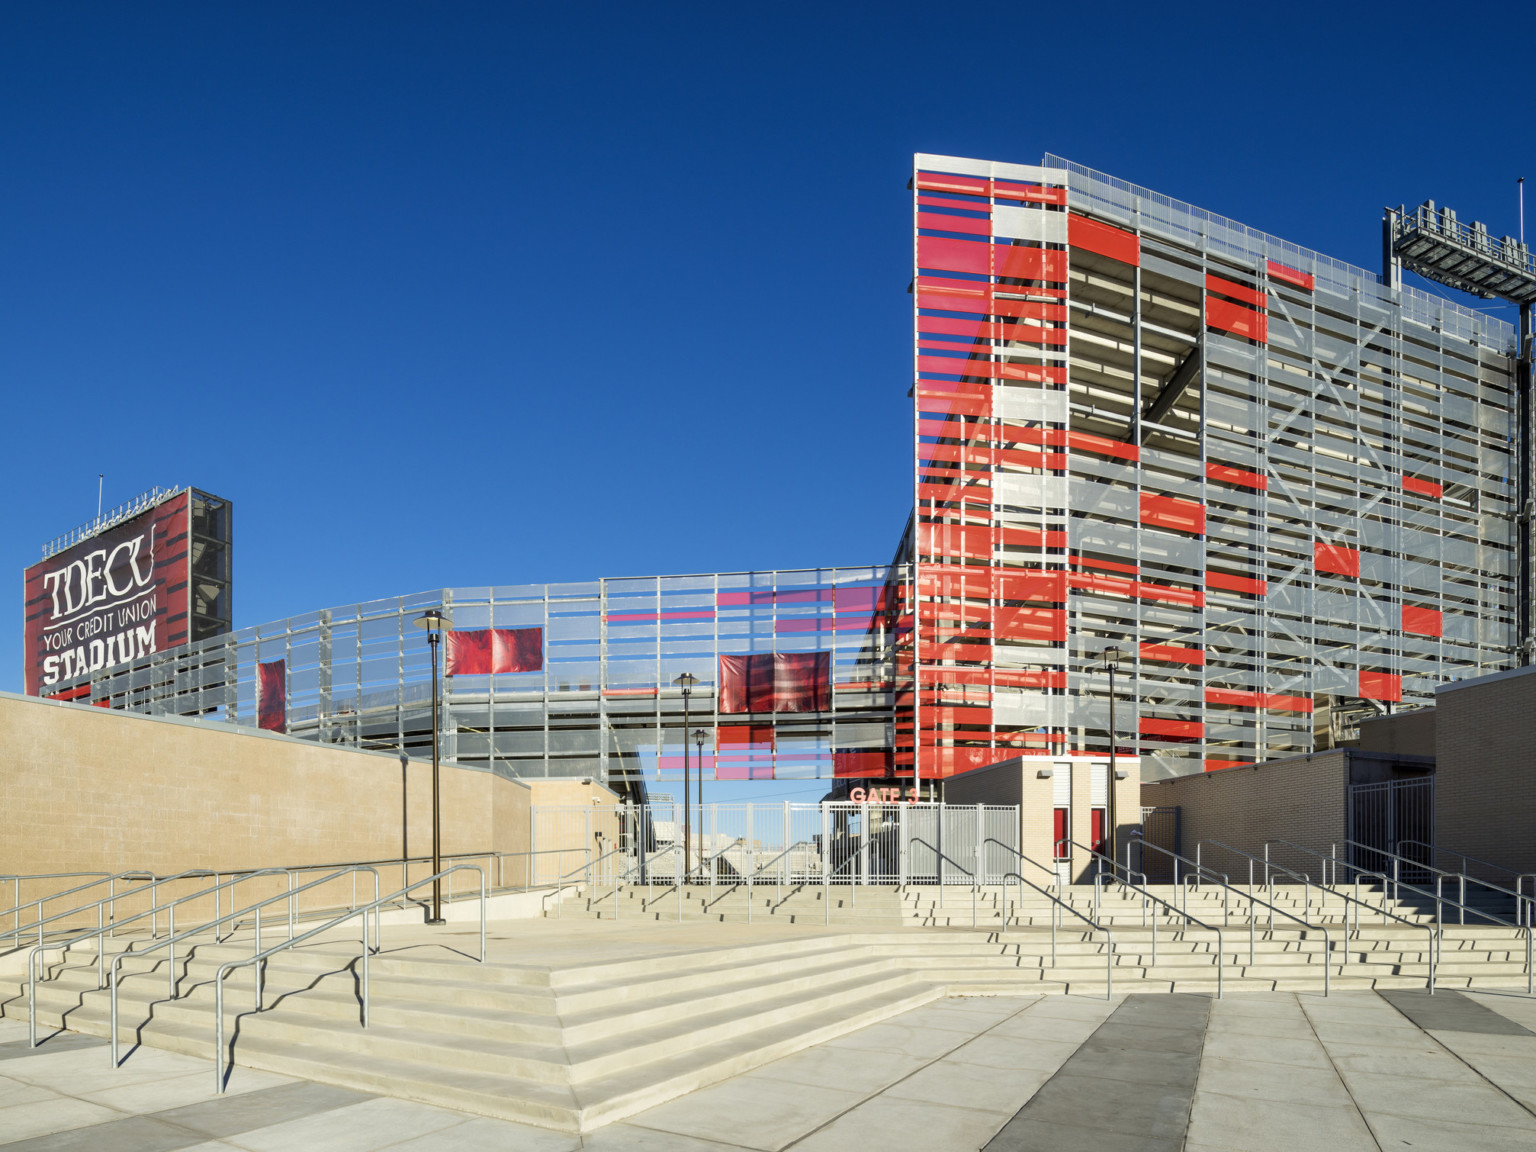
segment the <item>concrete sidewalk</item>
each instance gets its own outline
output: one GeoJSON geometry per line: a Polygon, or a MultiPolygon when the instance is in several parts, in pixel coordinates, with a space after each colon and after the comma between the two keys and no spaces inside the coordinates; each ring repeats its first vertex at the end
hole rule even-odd
{"type": "Polygon", "coordinates": [[[1225,997],[1136,994],[1100,999],[1061,996],[949,1000],[923,1007],[699,1091],[582,1137],[236,1068],[229,1093],[213,1095],[210,1062],[149,1049],[138,1050],[118,1069],[109,1068],[103,1041],[67,1033],[31,1050],[22,1025],[0,1020],[0,1145],[8,1152],[170,1152],[174,1150],[474,1152],[478,1149],[720,1152],[878,1148],[883,1152],[1031,1152],[1035,1150],[1262,1152],[1307,1148],[1473,1152],[1536,1148],[1536,1001],[1509,993],[1346,993],[1331,996],[1266,993],[1225,997]]]}

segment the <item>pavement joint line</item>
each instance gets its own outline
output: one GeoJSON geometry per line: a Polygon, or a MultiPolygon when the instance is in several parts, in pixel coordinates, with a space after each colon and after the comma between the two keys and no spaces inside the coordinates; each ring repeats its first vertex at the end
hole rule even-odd
{"type": "MultiPolygon", "coordinates": [[[[1003,1024],[1013,1020],[1043,1002],[1045,996],[1040,996],[1029,1003],[988,1025],[985,1029],[967,1036],[958,1044],[927,1061],[892,1083],[871,1093],[829,1118],[825,1122],[795,1138],[780,1151],[786,1152],[810,1137],[822,1131],[853,1111],[896,1087],[907,1080],[948,1057],[960,1049],[986,1035],[1003,1024]]],[[[724,1147],[739,1147],[751,1152],[762,1152],[759,1148],[716,1141],[724,1147]]],[[[653,1131],[666,1132],[662,1129],[653,1129],[631,1119],[619,1122],[653,1131]]],[[[942,1004],[950,997],[941,997],[919,1007],[929,1007],[935,1004],[942,1004]]],[[[876,1023],[897,1023],[900,1019],[899,1015],[876,1023]]],[[[583,1135],[581,1147],[586,1147],[586,1141],[583,1135]]],[[[610,1130],[605,1128],[594,1135],[610,1130]]],[[[771,1063],[762,1067],[772,1067],[771,1063]]]]}
{"type": "MultiPolygon", "coordinates": [[[[989,1025],[984,1029],[918,1067],[904,1076],[846,1109],[787,1145],[784,1152],[824,1129],[870,1100],[890,1091],[914,1076],[946,1058],[962,1048],[986,1035],[1003,1024],[1013,1020],[1034,1008],[1044,1000],[1042,996],[989,1025]]],[[[931,1002],[925,1007],[945,1002],[946,997],[931,1002]]]]}
{"type": "MultiPolygon", "coordinates": [[[[1355,1109],[1371,1138],[1380,1152],[1385,1152],[1379,1136],[1366,1113],[1355,1098],[1347,1081],[1339,1069],[1333,1055],[1316,1031],[1316,1024],[1299,995],[1293,993],[1292,997],[1307,1023],[1315,1041],[1328,1061],[1331,1069],[1355,1109]]],[[[1371,993],[1380,998],[1373,988],[1371,993]]]]}
{"type": "Polygon", "coordinates": [[[1536,1109],[1512,1094],[1506,1089],[1485,1074],[1468,1060],[1431,1032],[1421,1026],[1390,1000],[1380,997],[1417,1027],[1422,1034],[1466,1067],[1501,1095],[1510,1100],[1536,1119],[1536,1109]]]}

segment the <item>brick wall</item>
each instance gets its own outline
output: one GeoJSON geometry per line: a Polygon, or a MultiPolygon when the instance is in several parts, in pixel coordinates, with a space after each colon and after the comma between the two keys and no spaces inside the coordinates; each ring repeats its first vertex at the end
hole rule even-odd
{"type": "MultiPolygon", "coordinates": [[[[1440,846],[1482,857],[1522,873],[1536,870],[1536,694],[1536,666],[1444,686],[1436,693],[1437,718],[1436,842],[1440,846]]],[[[1475,866],[1468,865],[1469,874],[1479,874],[1475,866]]],[[[1440,867],[1455,867],[1443,858],[1440,867]]]]}
{"type": "MultiPolygon", "coordinates": [[[[1336,843],[1342,856],[1346,831],[1348,756],[1346,749],[1145,783],[1140,790],[1144,807],[1179,807],[1183,855],[1194,858],[1200,840],[1217,840],[1262,858],[1266,840],[1283,839],[1326,855],[1336,843]]],[[[1202,852],[1201,861],[1227,873],[1234,883],[1248,878],[1248,861],[1208,844],[1202,852]]],[[[1320,879],[1320,868],[1314,859],[1276,846],[1271,855],[1275,861],[1320,879]]]]}
{"type": "Polygon", "coordinates": [[[1436,709],[1422,708],[1364,720],[1360,722],[1358,746],[1361,750],[1396,755],[1421,756],[1434,756],[1436,744],[1436,709]]]}

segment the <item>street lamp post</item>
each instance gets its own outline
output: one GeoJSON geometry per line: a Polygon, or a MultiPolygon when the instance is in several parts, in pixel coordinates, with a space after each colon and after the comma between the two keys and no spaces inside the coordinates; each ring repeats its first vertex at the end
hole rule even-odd
{"type": "Polygon", "coordinates": [[[1113,863],[1117,861],[1116,846],[1117,834],[1116,774],[1117,732],[1115,706],[1115,673],[1123,655],[1118,646],[1111,646],[1104,649],[1102,656],[1105,669],[1109,677],[1109,754],[1105,846],[1108,850],[1107,854],[1113,863]]]}
{"type": "Polygon", "coordinates": [[[432,873],[434,877],[431,915],[427,923],[433,925],[444,925],[441,904],[441,849],[440,782],[438,648],[443,628],[451,626],[451,621],[438,609],[429,609],[415,620],[416,626],[427,630],[432,668],[431,714],[432,736],[432,873]]]}
{"type": "Polygon", "coordinates": [[[701,866],[704,860],[704,840],[705,832],[702,799],[703,766],[702,752],[703,746],[708,736],[707,731],[701,728],[693,731],[692,736],[696,749],[697,754],[695,760],[698,772],[698,780],[696,786],[696,794],[700,810],[701,826],[700,862],[701,866]]]}
{"type": "Polygon", "coordinates": [[[684,672],[674,679],[673,683],[681,689],[684,703],[683,747],[684,755],[684,795],[683,800],[684,818],[683,855],[682,875],[679,881],[680,886],[684,883],[690,869],[691,845],[690,773],[689,750],[690,697],[694,686],[698,683],[698,679],[690,673],[684,672]]]}

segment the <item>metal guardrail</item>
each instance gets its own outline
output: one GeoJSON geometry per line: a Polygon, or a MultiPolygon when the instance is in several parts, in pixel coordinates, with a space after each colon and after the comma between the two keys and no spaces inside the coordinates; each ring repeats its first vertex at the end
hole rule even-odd
{"type": "MultiPolygon", "coordinates": [[[[1531,897],[1525,897],[1520,891],[1508,889],[1463,873],[1455,873],[1440,869],[1387,850],[1371,847],[1350,839],[1342,841],[1347,846],[1361,849],[1392,860],[1392,881],[1394,885],[1402,884],[1400,878],[1403,864],[1436,875],[1436,892],[1440,892],[1444,879],[1454,879],[1459,881],[1460,923],[1465,924],[1465,889],[1468,882],[1486,889],[1515,898],[1516,924],[1528,926],[1532,923],[1531,897]]],[[[1358,871],[1358,866],[1342,861],[1345,868],[1358,871]]],[[[1335,865],[1335,882],[1337,878],[1338,861],[1335,865]]]]}
{"type": "MultiPolygon", "coordinates": [[[[158,885],[181,879],[196,877],[206,878],[211,874],[200,869],[167,877],[157,877],[155,881],[138,889],[105,897],[93,904],[97,911],[97,928],[93,931],[87,929],[65,941],[34,945],[28,954],[27,963],[29,998],[29,1038],[31,1046],[36,1047],[36,962],[38,956],[49,948],[56,948],[65,954],[73,946],[95,938],[99,989],[105,986],[105,951],[104,940],[114,935],[121,926],[150,917],[152,938],[158,936],[158,920],[160,912],[165,912],[169,918],[169,931],[175,937],[174,912],[177,905],[213,894],[217,906],[220,890],[227,888],[232,889],[237,885],[262,876],[287,875],[289,879],[289,889],[270,898],[265,903],[284,901],[288,904],[288,921],[290,938],[294,929],[296,890],[291,881],[295,870],[275,868],[253,872],[248,872],[220,881],[215,876],[215,884],[164,903],[153,903],[150,908],[121,920],[116,919],[115,908],[112,920],[103,923],[103,910],[117,899],[126,898],[149,889],[152,901],[158,898],[153,894],[158,885]]],[[[348,871],[376,871],[369,866],[361,865],[337,870],[331,875],[304,888],[313,887],[320,883],[327,883],[348,871]]],[[[161,945],[157,943],[136,953],[141,955],[161,945]]],[[[168,967],[174,973],[174,949],[168,967]]],[[[84,909],[74,909],[59,916],[69,916],[84,909]]],[[[174,999],[174,977],[172,977],[171,990],[174,999]]],[[[117,959],[112,967],[115,973],[117,959]]],[[[219,917],[217,909],[214,916],[219,917]]],[[[259,938],[259,920],[257,928],[259,938]]]]}
{"type": "Polygon", "coordinates": [[[374,915],[375,951],[380,947],[379,910],[416,889],[440,880],[451,872],[462,870],[475,870],[481,878],[479,962],[483,964],[486,957],[486,908],[489,891],[484,868],[477,865],[460,864],[436,873],[368,905],[353,909],[308,932],[245,959],[227,962],[219,967],[214,977],[215,995],[215,1056],[216,1092],[223,1094],[226,1079],[224,1034],[223,981],[229,972],[239,967],[257,966],[254,980],[257,1012],[262,1010],[263,983],[261,973],[270,957],[321,935],[360,915],[364,918],[361,958],[361,1025],[367,1029],[370,1004],[369,972],[366,916],[371,911],[374,915]]]}
{"type": "Polygon", "coordinates": [[[1397,841],[1398,845],[1415,845],[1429,849],[1433,853],[1442,853],[1459,858],[1463,865],[1461,872],[1470,875],[1465,866],[1469,862],[1504,873],[1514,878],[1515,891],[1523,895],[1526,880],[1532,881],[1532,895],[1536,898],[1536,873],[1521,873],[1507,867],[1480,858],[1422,841],[1410,839],[1397,841]]]}
{"type": "Polygon", "coordinates": [[[1023,902],[1023,886],[1027,885],[1032,889],[1046,896],[1052,903],[1051,957],[1053,970],[1058,966],[1057,935],[1060,919],[1060,911],[1063,909],[1087,923],[1091,930],[1104,932],[1106,939],[1106,999],[1113,999],[1113,970],[1118,951],[1111,930],[1098,924],[1081,912],[1058,898],[1045,888],[1025,878],[1020,872],[1006,871],[1003,876],[1005,884],[1009,877],[1018,880],[1020,885],[1020,906],[1023,902]]]}
{"type": "Polygon", "coordinates": [[[35,926],[39,929],[39,943],[42,943],[42,908],[46,902],[93,888],[103,883],[114,884],[116,880],[131,878],[153,879],[154,873],[142,869],[118,873],[84,872],[5,876],[0,879],[14,881],[16,906],[1,912],[0,916],[9,915],[13,916],[13,928],[9,931],[0,933],[0,939],[19,937],[23,931],[30,932],[32,927],[22,929],[20,922],[20,915],[23,908],[32,907],[36,909],[37,922],[35,926]],[[24,902],[20,900],[21,880],[74,878],[79,876],[94,876],[98,879],[58,892],[24,902]]]}
{"type": "MultiPolygon", "coordinates": [[[[1359,930],[1359,915],[1358,908],[1362,906],[1381,913],[1384,918],[1389,917],[1416,929],[1423,928],[1431,933],[1430,946],[1427,956],[1428,978],[1428,991],[1433,996],[1436,986],[1436,936],[1434,927],[1420,924],[1394,913],[1389,913],[1383,908],[1377,908],[1357,897],[1352,897],[1335,887],[1331,890],[1345,903],[1344,915],[1345,940],[1344,965],[1348,965],[1348,951],[1347,946],[1349,938],[1348,917],[1348,902],[1353,901],[1356,906],[1356,935],[1359,930]]],[[[1197,843],[1197,857],[1201,845],[1208,843],[1249,860],[1249,884],[1251,892],[1253,881],[1253,864],[1269,864],[1273,869],[1303,880],[1310,886],[1311,881],[1299,873],[1271,863],[1218,841],[1208,840],[1197,843]]],[[[1317,929],[1323,932],[1331,954],[1331,938],[1325,925],[1318,925],[1317,929]]],[[[1272,911],[1279,911],[1282,915],[1292,919],[1299,919],[1292,914],[1271,904],[1272,911]]],[[[1266,876],[1266,885],[1273,895],[1273,887],[1266,876]]],[[[1310,918],[1310,903],[1306,913],[1310,918]]],[[[1309,930],[1313,927],[1302,921],[1309,930]]]]}
{"type": "MultiPolygon", "coordinates": [[[[288,938],[292,941],[294,930],[293,901],[298,894],[335,880],[350,873],[354,876],[359,870],[373,874],[376,903],[378,899],[379,877],[378,870],[369,864],[338,869],[297,889],[291,889],[224,915],[177,934],[174,925],[174,902],[168,905],[170,936],[139,950],[125,950],[114,957],[107,986],[110,990],[110,1055],[113,1068],[118,1066],[118,992],[121,976],[118,966],[127,958],[140,959],[162,948],[167,948],[168,999],[176,1000],[175,944],[212,931],[215,943],[219,943],[218,926],[226,922],[237,924],[241,918],[254,913],[254,949],[259,952],[261,948],[261,908],[282,901],[289,905],[288,938]]],[[[374,946],[378,946],[378,920],[376,916],[374,946]]],[[[232,886],[250,877],[242,877],[228,882],[232,886]]]]}

